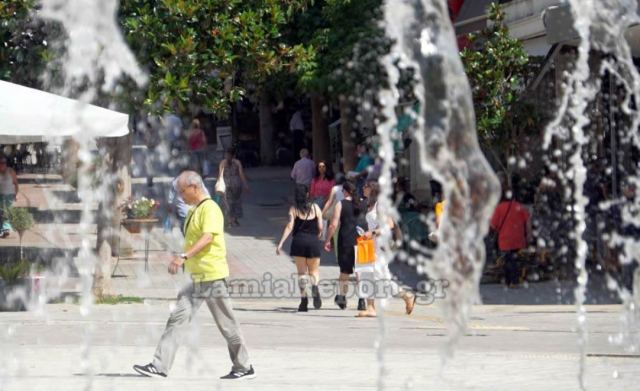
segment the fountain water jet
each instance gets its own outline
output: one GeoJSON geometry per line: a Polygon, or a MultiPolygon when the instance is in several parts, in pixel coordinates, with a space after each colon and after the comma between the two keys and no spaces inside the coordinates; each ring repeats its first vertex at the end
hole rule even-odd
{"type": "MultiPolygon", "coordinates": [[[[386,2],[386,21],[389,34],[396,42],[392,55],[418,71],[414,94],[420,102],[421,113],[412,135],[419,148],[421,169],[432,174],[443,186],[446,205],[440,228],[441,233],[438,247],[432,260],[422,264],[430,278],[446,280],[449,284],[442,306],[448,330],[449,342],[445,347],[444,358],[451,356],[456,341],[464,334],[472,305],[480,301],[478,288],[485,257],[484,237],[499,194],[499,183],[481,151],[476,137],[474,113],[470,87],[459,56],[454,32],[445,0],[386,2]]],[[[388,150],[391,141],[390,128],[387,124],[379,132],[388,150]]],[[[386,175],[385,182],[389,182],[390,156],[385,149],[386,175]]],[[[397,74],[391,68],[391,60],[386,59],[387,69],[394,79],[391,84],[397,81],[397,74]]],[[[387,118],[392,117],[392,110],[386,109],[387,118]]],[[[386,96],[398,96],[392,93],[386,96]]]]}
{"type": "MultiPolygon", "coordinates": [[[[560,142],[572,150],[567,171],[563,174],[573,183],[573,209],[576,225],[575,229],[576,253],[575,266],[578,273],[575,295],[577,307],[578,333],[578,342],[580,349],[580,367],[578,377],[581,389],[586,389],[585,374],[587,337],[585,297],[588,278],[586,263],[588,248],[583,236],[586,226],[586,207],[589,201],[584,194],[584,186],[587,172],[582,155],[590,138],[584,130],[591,122],[588,111],[589,104],[593,102],[601,88],[601,79],[593,74],[603,75],[607,72],[616,77],[625,88],[627,93],[621,110],[631,118],[628,135],[624,137],[631,140],[639,147],[638,129],[640,125],[640,112],[633,107],[633,100],[640,97],[640,77],[634,65],[629,46],[624,37],[625,32],[634,24],[640,22],[637,12],[637,2],[633,0],[594,0],[584,1],[570,0],[569,4],[574,20],[574,27],[580,38],[574,69],[568,76],[564,86],[564,92],[555,117],[545,129],[544,146],[547,150],[553,140],[560,142]],[[603,58],[598,69],[593,71],[590,67],[591,54],[596,51],[611,56],[603,58]]],[[[620,294],[626,308],[624,319],[627,330],[638,327],[637,303],[627,293],[623,292],[613,283],[620,294]]],[[[632,250],[637,247],[637,239],[613,234],[612,245],[623,245],[625,255],[621,258],[622,264],[634,262],[633,255],[638,253],[632,250]]],[[[638,220],[628,213],[622,213],[623,224],[632,224],[638,220]]],[[[633,341],[632,332],[627,334],[626,343],[637,348],[638,340],[633,341]]],[[[632,175],[630,180],[637,182],[637,175],[632,175]]]]}
{"type": "MultiPolygon", "coordinates": [[[[60,22],[66,31],[68,45],[63,67],[64,85],[61,91],[62,95],[70,95],[82,91],[81,100],[88,102],[94,99],[98,91],[112,92],[118,79],[123,75],[129,76],[140,86],[146,82],[146,75],[139,67],[133,55],[125,43],[116,22],[117,0],[109,0],[92,3],[88,8],[82,0],[43,0],[40,17],[60,22]]],[[[81,301],[80,312],[84,317],[90,313],[93,300],[94,276],[102,276],[110,270],[110,262],[102,264],[96,253],[96,243],[91,234],[94,215],[94,206],[98,204],[111,204],[112,196],[108,194],[114,191],[117,176],[108,174],[101,176],[101,184],[103,191],[95,191],[92,187],[92,175],[89,170],[93,162],[91,151],[93,143],[87,133],[76,136],[75,140],[79,145],[78,157],[81,164],[78,174],[78,194],[82,202],[81,220],[79,224],[81,235],[81,247],[76,261],[81,280],[81,301]]],[[[89,376],[92,372],[89,362],[91,348],[92,330],[89,326],[85,330],[81,366],[89,376]]],[[[83,122],[81,118],[82,106],[78,106],[77,122],[87,129],[91,129],[95,124],[83,122]]],[[[104,224],[112,218],[113,209],[97,217],[99,226],[101,218],[104,224]]],[[[91,389],[92,377],[88,376],[86,388],[91,389]]],[[[44,81],[49,83],[49,79],[45,74],[44,81]]],[[[106,259],[110,259],[110,252],[106,259]]]]}

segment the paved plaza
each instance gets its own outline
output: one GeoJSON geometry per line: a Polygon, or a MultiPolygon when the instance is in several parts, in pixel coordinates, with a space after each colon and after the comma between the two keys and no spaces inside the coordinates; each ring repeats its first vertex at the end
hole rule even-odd
{"type": "MultiPolygon", "coordinates": [[[[203,307],[196,317],[190,339],[178,353],[174,367],[167,379],[142,378],[131,370],[133,364],[144,364],[150,361],[170,309],[171,301],[151,300],[144,304],[99,305],[86,316],[82,316],[78,305],[59,304],[46,306],[43,313],[3,313],[0,319],[0,333],[2,337],[1,390],[82,390],[89,385],[96,390],[213,390],[376,390],[380,368],[375,347],[379,336],[379,319],[354,319],[355,308],[340,312],[330,302],[321,310],[302,314],[296,313],[296,300],[236,300],[236,308],[258,377],[253,380],[234,382],[218,380],[231,368],[226,347],[207,310],[203,307]]],[[[442,369],[440,351],[445,341],[446,332],[437,306],[420,307],[410,318],[403,314],[401,302],[393,301],[385,319],[384,382],[388,390],[513,390],[577,390],[578,357],[573,308],[562,306],[483,306],[475,308],[468,334],[460,343],[453,358],[442,369]]],[[[589,390],[634,390],[640,377],[639,357],[609,345],[608,337],[618,331],[617,306],[596,306],[590,308],[586,382],[589,390]]]]}

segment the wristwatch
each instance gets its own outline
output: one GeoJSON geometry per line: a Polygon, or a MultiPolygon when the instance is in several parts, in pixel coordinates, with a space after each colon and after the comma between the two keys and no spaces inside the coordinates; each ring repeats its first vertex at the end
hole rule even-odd
{"type": "Polygon", "coordinates": [[[182,260],[186,261],[188,258],[186,254],[187,253],[183,253],[179,254],[179,256],[182,260]]]}

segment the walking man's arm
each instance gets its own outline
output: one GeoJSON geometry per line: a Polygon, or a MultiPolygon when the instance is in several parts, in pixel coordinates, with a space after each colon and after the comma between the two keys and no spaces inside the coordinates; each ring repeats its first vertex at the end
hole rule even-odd
{"type": "Polygon", "coordinates": [[[204,233],[198,240],[195,244],[184,253],[179,256],[175,256],[169,266],[169,274],[176,274],[185,261],[191,257],[197,254],[201,251],[208,245],[212,242],[213,238],[213,234],[209,233],[204,233]]]}

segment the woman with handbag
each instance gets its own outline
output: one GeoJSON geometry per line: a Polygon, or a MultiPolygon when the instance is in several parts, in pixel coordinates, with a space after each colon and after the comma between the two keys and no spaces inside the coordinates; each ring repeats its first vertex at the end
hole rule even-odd
{"type": "Polygon", "coordinates": [[[301,296],[301,301],[298,308],[298,312],[308,312],[308,306],[307,287],[308,275],[311,279],[313,303],[315,309],[320,309],[322,304],[318,288],[321,247],[320,237],[323,229],[323,222],[319,206],[311,201],[307,185],[297,184],[295,191],[295,205],[289,208],[289,219],[276,250],[277,255],[281,254],[284,242],[292,233],[292,240],[290,254],[294,259],[298,274],[298,279],[301,296]]]}
{"type": "Polygon", "coordinates": [[[228,206],[227,210],[228,226],[239,226],[238,219],[242,217],[243,213],[242,204],[242,197],[243,189],[249,191],[248,183],[244,173],[242,164],[239,160],[235,158],[235,149],[229,147],[225,154],[225,158],[220,162],[219,169],[219,177],[224,180],[226,206],[228,206]]]}
{"type": "MultiPolygon", "coordinates": [[[[388,266],[379,261],[379,248],[374,245],[375,251],[375,262],[373,266],[373,271],[360,273],[360,284],[368,283],[374,286],[374,292],[366,298],[366,310],[358,312],[357,317],[376,317],[375,302],[376,295],[388,292],[394,297],[401,297],[405,303],[405,311],[408,316],[413,312],[417,296],[411,292],[403,291],[400,287],[394,280],[390,279],[391,275],[388,266]],[[375,288],[382,287],[382,292],[377,292],[375,288]]],[[[363,188],[363,193],[367,201],[367,211],[365,216],[367,224],[367,232],[363,235],[365,239],[374,240],[380,236],[382,228],[380,227],[378,217],[378,198],[380,190],[378,183],[374,181],[366,182],[363,188]]],[[[395,223],[392,219],[388,219],[389,229],[393,231],[395,223]]],[[[363,288],[359,292],[366,292],[363,288]]]]}
{"type": "MultiPolygon", "coordinates": [[[[339,202],[335,205],[333,213],[325,241],[324,247],[327,252],[332,251],[331,239],[333,235],[339,227],[337,244],[336,245],[338,252],[338,262],[340,270],[338,285],[339,289],[334,301],[340,309],[345,309],[347,305],[346,295],[348,290],[348,284],[349,276],[354,274],[355,258],[355,248],[357,235],[356,228],[360,214],[360,208],[359,203],[354,200],[356,188],[352,182],[348,181],[343,184],[343,200],[339,202]]],[[[364,307],[364,300],[361,300],[362,304],[364,307]]]]}

